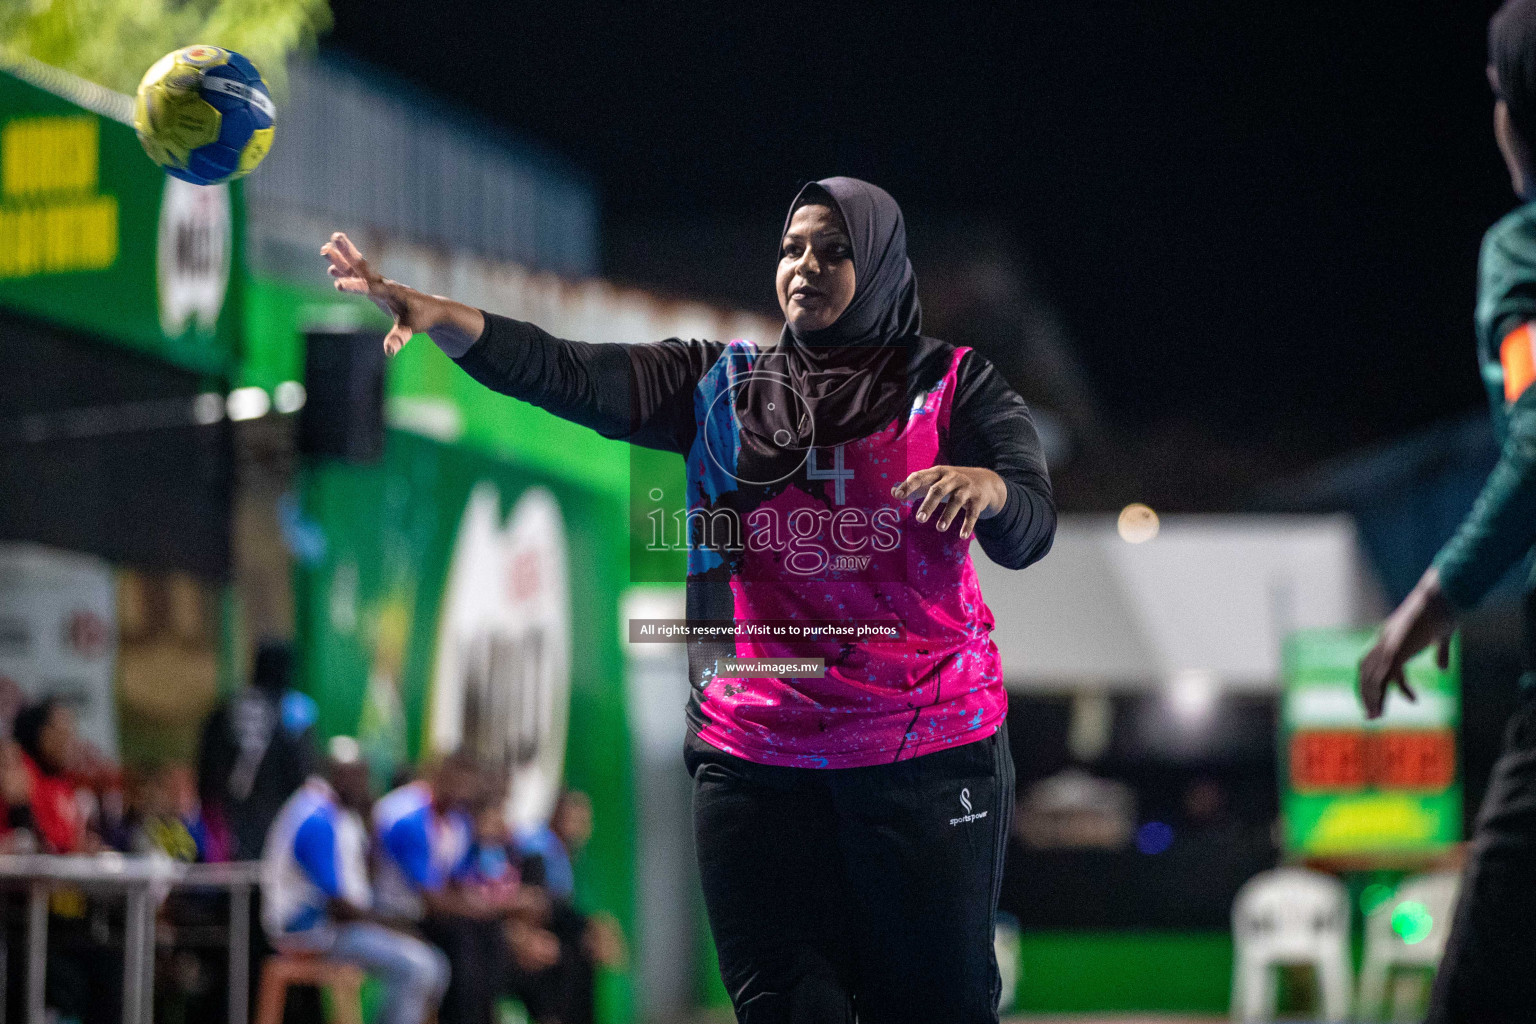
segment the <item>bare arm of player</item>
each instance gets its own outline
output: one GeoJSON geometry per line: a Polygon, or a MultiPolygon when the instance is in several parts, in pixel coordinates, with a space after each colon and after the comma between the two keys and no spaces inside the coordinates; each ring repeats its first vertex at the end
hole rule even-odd
{"type": "Polygon", "coordinates": [[[993,470],[979,467],[960,467],[939,465],[912,473],[903,482],[892,489],[892,496],[903,499],[920,494],[924,496],[916,514],[917,522],[926,522],[941,503],[946,506],[936,526],[941,531],[947,531],[957,518],[964,515],[959,534],[960,538],[970,538],[978,520],[995,515],[1003,509],[1008,499],[1008,490],[1001,476],[993,470]]]}
{"type": "Polygon", "coordinates": [[[1442,591],[1438,567],[1431,566],[1410,593],[1388,618],[1376,643],[1362,660],[1359,675],[1359,686],[1367,717],[1372,719],[1381,716],[1389,688],[1395,684],[1411,702],[1417,697],[1406,682],[1405,665],[1414,656],[1432,643],[1438,643],[1437,660],[1441,668],[1448,668],[1450,635],[1455,625],[1455,612],[1442,591]]]}
{"type": "Polygon", "coordinates": [[[384,277],[369,265],[358,249],[344,233],[336,232],[320,251],[329,261],[328,272],[338,290],[365,295],[395,321],[384,341],[385,354],[392,356],[399,352],[415,333],[427,333],[450,358],[464,354],[485,331],[484,313],[474,307],[441,296],[429,295],[384,277]]]}

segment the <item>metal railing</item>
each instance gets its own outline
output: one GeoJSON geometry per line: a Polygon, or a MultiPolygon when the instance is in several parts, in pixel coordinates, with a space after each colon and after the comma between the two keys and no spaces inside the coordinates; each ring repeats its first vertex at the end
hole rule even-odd
{"type": "MultiPolygon", "coordinates": [[[[249,1009],[251,901],[252,890],[259,884],[260,863],[186,864],[155,856],[131,856],[110,852],[87,856],[68,856],[41,854],[0,855],[0,889],[23,889],[27,892],[26,1024],[45,1024],[44,994],[47,964],[48,899],[51,892],[69,887],[103,895],[121,895],[126,904],[123,976],[123,1021],[127,1024],[149,1024],[153,1017],[156,909],[173,888],[190,887],[227,890],[231,895],[228,928],[228,1019],[231,1024],[246,1024],[249,1009]]],[[[0,926],[0,994],[6,990],[8,951],[5,947],[5,929],[0,926]]],[[[4,1000],[0,998],[0,1024],[4,1024],[4,1000]]]]}

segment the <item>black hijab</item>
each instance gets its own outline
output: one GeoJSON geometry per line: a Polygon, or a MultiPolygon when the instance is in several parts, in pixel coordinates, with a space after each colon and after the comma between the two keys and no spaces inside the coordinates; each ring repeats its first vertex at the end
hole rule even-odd
{"type": "Polygon", "coordinates": [[[776,347],[763,353],[748,384],[736,395],[746,446],[743,457],[755,462],[782,463],[787,457],[799,462],[808,446],[825,447],[846,443],[881,429],[906,412],[908,354],[922,327],[914,273],[907,256],[904,220],[897,202],[883,189],[852,177],[833,177],[804,185],[789,209],[781,239],[798,207],[811,204],[831,205],[841,213],[851,241],[856,281],[853,299],[837,321],[822,330],[797,333],[786,323],[776,347]]]}

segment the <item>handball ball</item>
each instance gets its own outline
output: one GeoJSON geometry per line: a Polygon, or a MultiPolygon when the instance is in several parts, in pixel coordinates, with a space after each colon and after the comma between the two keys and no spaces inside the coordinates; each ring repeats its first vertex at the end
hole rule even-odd
{"type": "Polygon", "coordinates": [[[198,185],[216,184],[248,175],[268,153],[274,134],[275,106],[258,69],[242,54],[210,45],[195,45],[175,51],[158,60],[145,74],[137,90],[133,125],[148,156],[173,176],[198,185]]]}

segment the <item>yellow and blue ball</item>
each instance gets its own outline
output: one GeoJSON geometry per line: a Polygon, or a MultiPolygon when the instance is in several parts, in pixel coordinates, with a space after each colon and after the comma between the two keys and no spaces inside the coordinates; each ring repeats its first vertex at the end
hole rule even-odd
{"type": "Polygon", "coordinates": [[[215,184],[246,176],[263,160],[273,141],[276,109],[264,80],[250,60],[238,53],[215,46],[199,45],[176,50],[157,61],[146,73],[137,90],[134,118],[136,132],[148,156],[173,176],[200,185],[215,184]]]}

